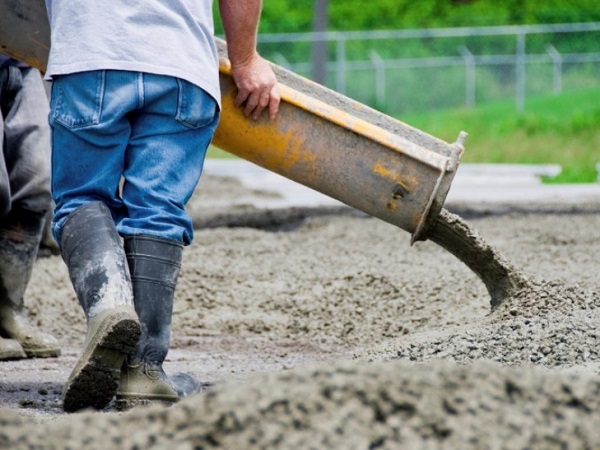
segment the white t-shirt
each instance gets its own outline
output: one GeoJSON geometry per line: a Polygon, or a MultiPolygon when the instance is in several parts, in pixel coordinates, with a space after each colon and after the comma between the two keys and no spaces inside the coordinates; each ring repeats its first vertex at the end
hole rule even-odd
{"type": "Polygon", "coordinates": [[[172,76],[186,80],[204,89],[220,103],[220,93],[218,75],[218,58],[214,37],[214,28],[212,12],[212,0],[45,0],[51,27],[51,45],[46,80],[56,75],[102,69],[125,70],[172,76]]]}

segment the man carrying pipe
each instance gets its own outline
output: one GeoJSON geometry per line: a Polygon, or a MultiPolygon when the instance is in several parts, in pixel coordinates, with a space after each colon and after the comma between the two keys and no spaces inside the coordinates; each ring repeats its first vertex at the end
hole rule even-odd
{"type": "MultiPolygon", "coordinates": [[[[218,57],[213,35],[212,2],[191,0],[157,0],[133,1],[116,0],[109,5],[95,1],[46,0],[52,37],[46,78],[53,80],[50,119],[52,130],[52,191],[56,206],[52,229],[66,263],[75,292],[87,318],[88,332],[82,353],[62,392],[65,411],[76,411],[86,407],[105,408],[116,394],[119,409],[155,401],[170,403],[197,389],[198,382],[186,374],[169,377],[161,368],[168,352],[174,295],[184,247],[193,241],[193,223],[184,208],[199,181],[206,152],[220,117],[220,95],[218,57]]],[[[276,78],[269,64],[256,52],[256,37],[262,1],[219,0],[219,4],[237,91],[236,102],[246,116],[257,120],[265,110],[272,119],[278,113],[279,95],[276,78]]]]}

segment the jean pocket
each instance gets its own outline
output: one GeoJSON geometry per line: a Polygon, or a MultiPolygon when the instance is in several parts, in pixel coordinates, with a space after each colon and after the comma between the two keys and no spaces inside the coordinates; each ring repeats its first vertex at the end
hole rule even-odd
{"type": "Polygon", "coordinates": [[[208,125],[212,123],[218,113],[218,107],[216,101],[205,91],[199,87],[181,79],[177,79],[179,92],[176,119],[177,121],[188,128],[197,129],[208,125]]]}
{"type": "Polygon", "coordinates": [[[51,120],[61,124],[68,128],[75,129],[99,124],[105,80],[105,71],[89,71],[55,77],[52,85],[51,100],[51,120]]]}

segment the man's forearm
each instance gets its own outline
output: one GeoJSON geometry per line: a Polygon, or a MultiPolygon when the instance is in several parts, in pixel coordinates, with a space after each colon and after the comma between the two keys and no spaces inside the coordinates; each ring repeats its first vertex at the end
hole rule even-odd
{"type": "Polygon", "coordinates": [[[262,0],[219,0],[219,5],[221,18],[228,46],[228,55],[230,60],[233,65],[243,64],[252,58],[256,50],[256,40],[262,5],[262,0]]]}
{"type": "Polygon", "coordinates": [[[268,62],[259,55],[256,48],[258,27],[261,13],[262,0],[219,0],[219,6],[228,48],[228,55],[231,62],[231,70],[233,79],[238,89],[235,100],[235,104],[243,109],[245,115],[255,120],[259,119],[263,111],[267,110],[271,119],[275,118],[279,109],[280,97],[276,76],[268,62]]]}

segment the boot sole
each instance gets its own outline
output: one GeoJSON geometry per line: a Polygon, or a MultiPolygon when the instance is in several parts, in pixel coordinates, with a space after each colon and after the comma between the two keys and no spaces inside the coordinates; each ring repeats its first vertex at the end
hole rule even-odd
{"type": "Polygon", "coordinates": [[[170,406],[174,404],[179,401],[179,398],[166,397],[162,396],[152,397],[145,396],[139,397],[134,396],[130,397],[117,397],[116,404],[116,409],[119,411],[126,411],[140,406],[159,405],[166,406],[170,406]]]}
{"type": "Polygon", "coordinates": [[[121,366],[127,355],[133,351],[141,333],[140,324],[132,307],[125,310],[111,311],[102,319],[96,331],[87,344],[65,387],[63,395],[63,407],[66,412],[74,412],[85,408],[104,409],[111,401],[117,391],[120,377],[121,366]]]}
{"type": "Polygon", "coordinates": [[[22,351],[14,350],[7,350],[5,351],[1,351],[0,354],[0,361],[15,360],[27,359],[27,355],[22,351]]]}
{"type": "Polygon", "coordinates": [[[61,355],[61,348],[24,348],[25,353],[28,358],[50,358],[57,357],[61,355]]]}

